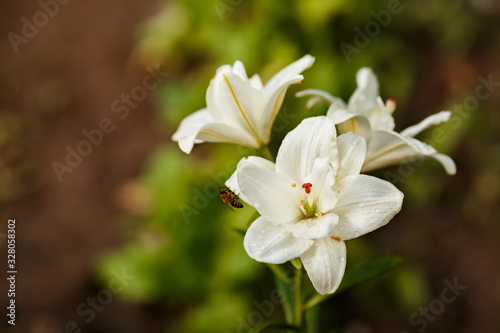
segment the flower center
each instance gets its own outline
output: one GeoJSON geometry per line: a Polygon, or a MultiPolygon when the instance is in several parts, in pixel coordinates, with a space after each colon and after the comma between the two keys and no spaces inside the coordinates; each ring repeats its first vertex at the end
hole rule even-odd
{"type": "MultiPolygon", "coordinates": [[[[314,186],[310,183],[304,183],[302,186],[306,194],[307,202],[303,200],[299,200],[299,206],[305,218],[309,218],[314,216],[318,217],[323,215],[319,212],[316,212],[316,206],[314,202],[313,198],[311,194],[311,187],[314,186]]],[[[294,188],[297,184],[291,184],[294,188]]]]}

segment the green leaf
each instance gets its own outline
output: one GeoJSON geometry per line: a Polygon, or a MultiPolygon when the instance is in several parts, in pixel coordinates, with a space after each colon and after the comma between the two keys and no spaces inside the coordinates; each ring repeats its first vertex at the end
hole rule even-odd
{"type": "Polygon", "coordinates": [[[315,294],[307,301],[304,307],[306,309],[313,307],[355,286],[359,285],[377,277],[396,268],[402,264],[403,259],[399,257],[386,257],[371,258],[358,264],[347,270],[339,287],[334,294],[326,295],[315,294]]]}
{"type": "Polygon", "coordinates": [[[274,328],[279,330],[283,330],[300,332],[300,328],[281,322],[275,321],[268,321],[252,329],[249,333],[257,333],[267,328],[274,328]]]}

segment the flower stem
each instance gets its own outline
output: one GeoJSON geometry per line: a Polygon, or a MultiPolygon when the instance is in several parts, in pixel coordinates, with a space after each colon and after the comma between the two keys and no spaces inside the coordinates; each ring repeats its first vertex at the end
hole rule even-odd
{"type": "Polygon", "coordinates": [[[294,322],[295,326],[300,327],[302,323],[303,306],[302,301],[301,285],[302,279],[302,267],[298,268],[297,267],[294,284],[295,290],[295,309],[294,322]]]}
{"type": "Polygon", "coordinates": [[[272,162],[275,162],[275,160],[270,150],[269,150],[268,146],[262,146],[260,149],[262,153],[265,158],[272,162]]]}

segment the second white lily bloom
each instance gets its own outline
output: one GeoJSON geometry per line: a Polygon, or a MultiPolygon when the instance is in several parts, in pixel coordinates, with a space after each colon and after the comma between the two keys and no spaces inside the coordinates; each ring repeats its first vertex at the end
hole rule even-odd
{"type": "Polygon", "coordinates": [[[389,99],[385,104],[379,96],[378,80],[370,68],[363,68],[358,71],[356,78],[358,87],[350,98],[347,105],[340,99],[335,97],[324,91],[312,89],[299,92],[296,96],[301,97],[311,95],[312,97],[308,102],[308,109],[319,102],[326,102],[331,105],[326,116],[331,117],[338,126],[341,133],[354,132],[364,137],[368,144],[366,160],[361,171],[365,172],[392,165],[409,162],[428,157],[434,158],[442,164],[448,174],[452,175],[456,173],[456,167],[454,161],[448,156],[440,153],[431,146],[414,138],[418,134],[429,127],[440,123],[449,119],[451,112],[443,111],[428,117],[416,125],[410,127],[398,133],[394,131],[395,124],[392,115],[396,107],[394,99],[389,99]]]}
{"type": "Polygon", "coordinates": [[[259,148],[269,142],[273,122],[281,107],[286,91],[290,85],[302,82],[303,77],[300,73],[314,64],[314,57],[307,55],[283,69],[275,75],[263,86],[260,77],[256,74],[248,79],[244,66],[240,61],[236,61],[233,66],[226,65],[219,67],[206,92],[206,100],[207,108],[195,112],[184,119],[172,138],[185,153],[190,153],[195,143],[210,142],[225,142],[234,143],[254,148],[259,148]]]}
{"type": "Polygon", "coordinates": [[[335,124],[330,118],[324,116],[306,119],[295,129],[287,134],[279,150],[275,164],[262,158],[252,156],[241,160],[236,171],[225,184],[262,215],[251,224],[244,238],[244,246],[250,257],[262,262],[278,264],[300,257],[315,288],[321,294],[333,293],[338,287],[342,279],[346,264],[346,249],[344,241],[366,234],[388,223],[401,208],[404,195],[389,182],[371,176],[359,174],[365,158],[366,148],[365,140],[356,134],[350,133],[336,137],[335,124]]]}

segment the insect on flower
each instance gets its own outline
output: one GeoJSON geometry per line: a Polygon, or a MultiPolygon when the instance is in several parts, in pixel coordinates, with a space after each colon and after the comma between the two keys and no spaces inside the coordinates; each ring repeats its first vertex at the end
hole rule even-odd
{"type": "Polygon", "coordinates": [[[238,201],[239,197],[227,187],[222,189],[221,189],[219,193],[223,202],[226,203],[227,207],[233,211],[234,212],[233,208],[231,207],[239,208],[243,208],[243,204],[242,203],[238,201]]]}

